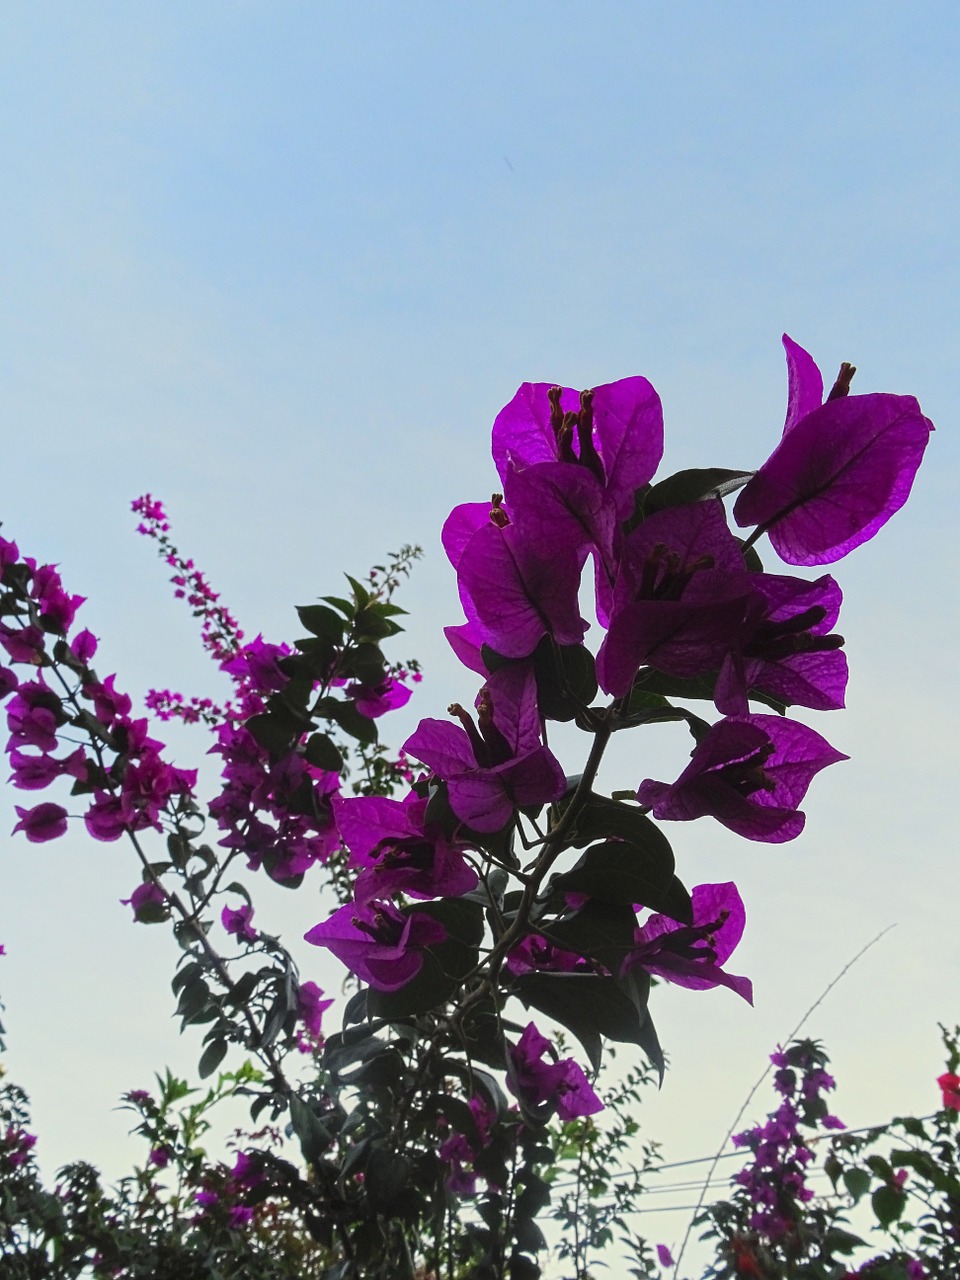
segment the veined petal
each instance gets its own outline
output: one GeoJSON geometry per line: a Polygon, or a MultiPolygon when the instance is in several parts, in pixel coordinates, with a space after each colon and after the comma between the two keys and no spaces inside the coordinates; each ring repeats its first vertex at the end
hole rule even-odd
{"type": "Polygon", "coordinates": [[[788,403],[784,431],[784,435],[805,416],[823,404],[823,380],[820,370],[811,356],[787,335],[783,333],[782,340],[786,355],[788,371],[788,403]]]}
{"type": "Polygon", "coordinates": [[[432,718],[422,719],[418,727],[403,745],[403,751],[423,763],[441,778],[445,779],[465,771],[477,768],[477,762],[472,747],[465,731],[451,722],[432,718]]]}
{"type": "Polygon", "coordinates": [[[663,414],[659,396],[646,378],[634,376],[596,387],[593,398],[594,434],[603,463],[608,497],[612,500],[619,519],[626,519],[633,512],[635,490],[649,482],[659,466],[663,451],[663,414]]]}
{"type": "MultiPolygon", "coordinates": [[[[492,437],[492,455],[502,483],[506,483],[507,468],[510,461],[519,466],[528,466],[536,463],[557,460],[556,440],[550,423],[551,411],[548,395],[555,383],[523,383],[511,401],[500,411],[494,423],[492,437]]],[[[560,406],[564,412],[579,410],[579,392],[565,387],[562,392],[560,406]]]]}
{"type": "Polygon", "coordinates": [[[784,436],[776,450],[742,490],[733,509],[738,526],[764,526],[777,553],[787,563],[801,565],[832,563],[872,537],[906,501],[933,427],[913,397],[871,393],[832,400],[800,419],[784,436]]]}

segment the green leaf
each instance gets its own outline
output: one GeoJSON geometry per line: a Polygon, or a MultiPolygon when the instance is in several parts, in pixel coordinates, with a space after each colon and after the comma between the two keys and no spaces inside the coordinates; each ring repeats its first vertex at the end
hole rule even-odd
{"type": "Polygon", "coordinates": [[[175,975],[171,984],[172,989],[175,995],[185,986],[195,978],[202,973],[202,967],[197,961],[188,961],[175,975]]]}
{"type": "Polygon", "coordinates": [[[342,642],[345,630],[345,621],[334,610],[322,604],[297,607],[297,614],[303,626],[313,635],[335,646],[342,642]]]}
{"type": "Polygon", "coordinates": [[[384,615],[381,605],[376,602],[372,602],[357,613],[354,622],[354,631],[357,637],[373,640],[380,640],[399,633],[403,629],[396,622],[384,615]]]}
{"type": "Polygon", "coordinates": [[[208,1077],[215,1071],[222,1061],[226,1054],[228,1046],[226,1040],[218,1037],[210,1041],[200,1059],[198,1066],[198,1072],[201,1079],[208,1077]]]}
{"type": "Polygon", "coordinates": [[[886,1228],[899,1219],[906,1204],[906,1194],[897,1187],[889,1185],[881,1185],[873,1194],[871,1201],[874,1212],[881,1227],[886,1228]]]}
{"type": "Polygon", "coordinates": [[[549,940],[562,948],[597,960],[613,973],[618,971],[625,957],[634,948],[634,933],[637,926],[636,914],[630,905],[616,904],[590,899],[585,905],[542,930],[549,940]]]}
{"type": "Polygon", "coordinates": [[[634,511],[626,526],[627,533],[655,513],[668,508],[725,496],[744,486],[754,473],[750,471],[732,470],[721,468],[695,468],[682,470],[651,486],[647,486],[637,492],[634,511]]]}
{"type": "Polygon", "coordinates": [[[650,823],[651,831],[644,846],[625,840],[612,840],[590,847],[570,871],[555,878],[553,885],[567,893],[582,893],[599,900],[612,903],[641,904],[659,910],[659,902],[666,894],[673,880],[675,861],[669,843],[656,826],[650,823]]]}
{"type": "Polygon", "coordinates": [[[210,992],[206,982],[202,977],[193,976],[184,985],[180,995],[177,1011],[178,1016],[184,1019],[184,1023],[192,1021],[202,1012],[210,998],[210,992]]]}
{"type": "Polygon", "coordinates": [[[361,641],[344,650],[339,661],[339,670],[342,675],[353,677],[362,684],[374,686],[381,684],[386,677],[386,665],[384,655],[376,644],[366,641],[361,641]]]}
{"type": "Polygon", "coordinates": [[[843,1181],[848,1193],[855,1202],[859,1201],[869,1189],[871,1182],[871,1175],[866,1169],[852,1168],[843,1172],[843,1181]]]}
{"type": "Polygon", "coordinates": [[[344,574],[351,586],[357,608],[360,609],[367,605],[371,597],[365,587],[357,580],[348,574],[344,574]]]}
{"type": "Polygon", "coordinates": [[[280,754],[289,750],[300,733],[300,727],[289,717],[265,712],[254,716],[245,722],[245,726],[260,745],[273,754],[280,754]]]}
{"type": "Polygon", "coordinates": [[[292,1128],[299,1139],[303,1156],[308,1163],[316,1163],[323,1155],[330,1145],[331,1137],[326,1128],[307,1103],[298,1094],[293,1093],[290,1098],[290,1115],[292,1128]]]}
{"type": "Polygon", "coordinates": [[[642,1024],[640,1032],[640,1045],[650,1062],[658,1072],[660,1086],[662,1086],[665,1072],[665,1058],[652,1017],[648,1013],[646,1018],[642,1024]]]}
{"type": "Polygon", "coordinates": [[[352,620],[356,611],[355,606],[352,602],[340,597],[330,596],[325,596],[320,598],[343,613],[348,620],[352,620]]]}
{"type": "Polygon", "coordinates": [[[545,718],[565,722],[573,720],[583,706],[589,706],[598,691],[593,654],[583,645],[558,646],[550,636],[545,636],[538,645],[534,655],[534,668],[537,686],[537,699],[539,711],[545,718]]]}
{"type": "Polygon", "coordinates": [[[189,839],[179,832],[175,832],[168,835],[167,840],[167,848],[172,862],[178,869],[183,870],[186,866],[191,856],[191,849],[189,839]]]}
{"type": "Polygon", "coordinates": [[[602,1037],[619,1042],[643,1045],[641,1013],[612,977],[589,974],[564,974],[531,973],[518,976],[514,984],[516,993],[526,1006],[537,1009],[572,1032],[582,1044],[595,1071],[600,1067],[602,1037]]]}
{"type": "Polygon", "coordinates": [[[363,744],[369,745],[378,741],[378,730],[374,720],[361,714],[353,702],[329,697],[324,697],[318,701],[314,709],[314,713],[338,724],[343,731],[363,744]]]}
{"type": "Polygon", "coordinates": [[[405,1191],[410,1181],[411,1168],[410,1161],[406,1157],[380,1147],[372,1152],[366,1165],[364,1189],[375,1212],[389,1214],[405,1191]]]}
{"type": "Polygon", "coordinates": [[[329,772],[338,772],[342,769],[343,761],[341,753],[328,735],[321,733],[315,733],[307,740],[304,751],[305,758],[311,765],[329,772]]]}
{"type": "Polygon", "coordinates": [[[668,675],[648,667],[641,670],[635,678],[631,692],[631,696],[625,714],[628,715],[644,709],[648,706],[647,696],[652,694],[668,698],[681,698],[689,700],[713,700],[718,672],[707,673],[696,677],[677,677],[668,675]]]}

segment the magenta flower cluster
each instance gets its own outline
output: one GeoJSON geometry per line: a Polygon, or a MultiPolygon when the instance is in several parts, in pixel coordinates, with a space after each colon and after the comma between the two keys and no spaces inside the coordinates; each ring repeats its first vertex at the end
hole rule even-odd
{"type": "Polygon", "coordinates": [[[844,1129],[843,1122],[828,1111],[823,1095],[835,1088],[835,1079],[823,1068],[824,1056],[814,1042],[799,1042],[770,1056],[775,1068],[774,1085],[782,1100],[778,1109],[763,1123],[733,1137],[734,1146],[747,1149],[753,1154],[751,1163],[734,1176],[733,1182],[743,1190],[751,1206],[747,1226],[763,1241],[777,1244],[789,1237],[796,1229],[802,1215],[802,1206],[813,1198],[814,1192],[807,1182],[807,1169],[816,1157],[800,1128],[833,1130],[844,1129]]]}
{"type": "MultiPolygon", "coordinates": [[[[669,822],[711,817],[747,839],[779,843],[799,836],[806,818],[800,806],[816,773],[846,757],[810,727],[781,713],[791,705],[827,711],[843,707],[848,668],[838,632],[841,589],[829,574],[814,580],[763,571],[751,547],[764,532],[786,564],[810,566],[832,562],[875,534],[906,499],[932,428],[912,397],[849,394],[853,369],[846,365],[825,401],[821,376],[810,356],[785,336],[790,391],[783,440],[757,472],[692,472],[654,482],[664,449],[661,401],[648,381],[636,376],[581,392],[547,383],[525,383],[493,423],[492,451],[502,488],[490,501],[456,506],[441,531],[443,546],[456,574],[465,621],[445,631],[457,657],[484,681],[471,708],[455,702],[445,719],[423,719],[402,750],[426,768],[402,800],[336,797],[331,808],[355,873],[354,900],[306,933],[307,941],[330,949],[365,985],[388,995],[408,987],[448,937],[442,914],[403,901],[484,897],[477,880],[494,865],[520,869],[514,844],[521,816],[580,797],[547,741],[548,718],[575,718],[582,728],[628,727],[658,700],[678,720],[666,698],[706,685],[721,717],[714,724],[692,719],[695,742],[689,765],[672,781],[638,778],[635,814],[669,822]],[[609,699],[607,709],[590,707],[565,685],[564,655],[578,655],[609,699]],[[583,645],[590,623],[581,611],[583,570],[591,563],[594,614],[602,632],[594,661],[583,645]],[[754,530],[744,542],[729,527],[723,497],[739,488],[732,517],[754,530]],[[558,670],[569,710],[558,714],[550,688],[558,670]],[[782,714],[752,709],[756,700],[782,714]]],[[[555,918],[558,934],[526,924],[504,930],[503,972],[531,992],[533,977],[633,980],[656,977],[696,990],[722,985],[751,1000],[751,983],[723,968],[744,932],[745,911],[735,884],[698,885],[686,901],[637,919],[629,942],[616,954],[565,946],[596,914],[627,909],[592,903],[590,894],[570,893],[555,918]]],[[[532,1022],[507,1052],[508,1083],[528,1111],[548,1106],[563,1118],[590,1114],[598,1103],[576,1063],[546,1061],[547,1042],[532,1022]]],[[[629,868],[632,846],[617,829],[596,854],[629,868]]],[[[525,868],[540,880],[563,848],[551,848],[548,825],[544,860],[525,868]]]]}

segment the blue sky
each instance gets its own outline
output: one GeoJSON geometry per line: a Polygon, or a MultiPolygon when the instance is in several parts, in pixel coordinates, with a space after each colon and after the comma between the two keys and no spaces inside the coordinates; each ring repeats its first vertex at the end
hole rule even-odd
{"type": "MultiPolygon", "coordinates": [[[[138,696],[153,684],[200,692],[217,687],[149,549],[134,536],[128,501],[147,489],[167,500],[181,545],[201,563],[252,634],[291,638],[294,610],[407,541],[428,552],[405,597],[412,619],[404,650],[422,658],[428,676],[394,734],[474,691],[440,640],[440,627],[459,618],[454,579],[439,549],[439,526],[452,506],[490,493],[489,427],[497,410],[527,378],[587,386],[641,372],[665,401],[668,470],[688,465],[758,466],[778,438],[786,391],[779,334],[786,329],[832,372],[843,358],[858,364],[855,389],[916,393],[938,428],[910,503],[876,539],[838,567],[852,675],[848,711],[819,719],[817,728],[853,758],[813,783],[805,835],[787,847],[752,846],[703,821],[670,833],[689,880],[738,880],[751,921],[738,961],[758,986],[755,1011],[725,993],[657,992],[655,1014],[676,1065],[644,1122],[677,1160],[717,1142],[774,1043],[862,943],[894,920],[898,926],[839,986],[808,1028],[829,1041],[845,1089],[837,1109],[852,1124],[934,1105],[938,1020],[956,1019],[955,698],[958,344],[958,18],[952,4],[575,3],[236,3],[6,3],[1,10],[0,401],[5,467],[0,519],[26,552],[58,562],[102,642],[102,665],[138,696]]],[[[128,1155],[115,1098],[167,1062],[187,1069],[196,1047],[177,1041],[166,984],[175,956],[163,930],[133,929],[118,902],[138,879],[128,853],[72,836],[54,847],[3,838],[0,920],[11,1071],[32,1091],[46,1166],[86,1155],[119,1174],[128,1155]]],[[[296,937],[326,912],[307,892],[266,895],[276,920],[296,937]]],[[[610,773],[610,786],[635,784],[653,764],[626,754],[610,773]]],[[[175,734],[179,763],[203,759],[205,740],[175,734]]],[[[324,957],[304,955],[305,972],[334,987],[338,976],[324,957]]],[[[8,793],[0,830],[14,825],[8,793]]]]}

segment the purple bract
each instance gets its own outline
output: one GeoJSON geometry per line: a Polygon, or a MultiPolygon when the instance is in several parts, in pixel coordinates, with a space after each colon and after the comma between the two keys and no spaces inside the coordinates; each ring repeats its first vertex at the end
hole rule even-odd
{"type": "Polygon", "coordinates": [[[847,396],[844,377],[821,407],[822,379],[810,356],[784,335],[791,384],[787,417],[782,442],[740,493],[733,512],[739,526],[762,526],[782,560],[790,564],[813,565],[834,562],[873,536],[907,499],[933,427],[913,397],[882,394],[847,396]]]}
{"type": "Polygon", "coordinates": [[[423,964],[423,949],[443,941],[447,935],[445,927],[427,914],[415,911],[404,914],[388,902],[372,902],[365,904],[347,904],[336,911],[328,920],[317,925],[304,935],[308,943],[326,947],[364,982],[381,991],[399,990],[418,974],[423,964]]]}
{"type": "Polygon", "coordinates": [[[796,837],[804,827],[805,815],[797,809],[814,775],[828,765],[847,758],[805,725],[770,714],[724,719],[713,726],[693,752],[690,764],[672,785],[645,779],[636,793],[639,802],[650,807],[657,819],[688,820],[709,815],[747,839],[779,843],[796,837]]]}
{"type": "Polygon", "coordinates": [[[414,734],[404,743],[403,750],[428,766],[436,776],[447,783],[451,808],[460,821],[477,832],[495,832],[507,824],[517,808],[554,801],[565,793],[565,775],[555,756],[541,743],[535,679],[527,664],[519,667],[506,667],[493,674],[478,699],[478,724],[459,706],[450,707],[463,727],[435,719],[423,719],[414,734]]]}

